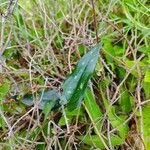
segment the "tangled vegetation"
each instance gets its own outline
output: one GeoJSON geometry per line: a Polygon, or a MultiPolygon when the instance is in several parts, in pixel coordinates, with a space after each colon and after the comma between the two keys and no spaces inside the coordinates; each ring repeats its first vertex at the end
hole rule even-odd
{"type": "Polygon", "coordinates": [[[146,0],[68,0],[1,0],[0,7],[0,113],[0,150],[79,150],[115,150],[150,150],[150,43],[150,2],[146,0]]]}

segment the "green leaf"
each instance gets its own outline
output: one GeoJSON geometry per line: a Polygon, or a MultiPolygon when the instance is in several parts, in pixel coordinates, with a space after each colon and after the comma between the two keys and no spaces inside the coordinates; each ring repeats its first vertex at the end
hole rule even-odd
{"type": "Polygon", "coordinates": [[[89,80],[91,77],[92,73],[93,73],[98,59],[99,53],[99,51],[102,47],[102,43],[100,43],[95,46],[95,47],[91,49],[91,51],[84,55],[78,63],[74,71],[73,72],[67,79],[64,83],[63,88],[63,96],[65,99],[67,104],[67,100],[68,102],[67,106],[68,110],[73,110],[79,106],[81,104],[84,94],[86,88],[89,80]]]}
{"type": "Polygon", "coordinates": [[[149,82],[150,84],[150,70],[147,70],[145,74],[144,81],[145,82],[149,82]]]}
{"type": "Polygon", "coordinates": [[[106,60],[110,63],[114,62],[113,61],[113,57],[115,56],[115,54],[114,48],[111,41],[113,40],[106,38],[108,39],[104,38],[101,40],[103,40],[104,46],[104,50],[106,54],[106,60]]]}
{"type": "Polygon", "coordinates": [[[30,94],[26,94],[23,98],[22,103],[28,106],[32,106],[34,104],[32,95],[30,94]]]}
{"type": "Polygon", "coordinates": [[[150,97],[150,82],[143,82],[143,88],[146,100],[147,99],[149,99],[150,97]]]}
{"type": "Polygon", "coordinates": [[[121,95],[120,98],[120,102],[119,100],[120,104],[120,108],[121,107],[123,112],[125,113],[129,113],[132,109],[133,103],[133,101],[130,95],[129,96],[129,92],[124,88],[121,89],[122,93],[119,95],[121,95]]]}
{"type": "Polygon", "coordinates": [[[36,148],[38,150],[45,150],[46,148],[45,143],[43,144],[38,144],[36,148]]]}
{"type": "MultiPolygon", "coordinates": [[[[125,69],[121,67],[117,66],[115,70],[116,71],[116,75],[118,80],[123,80],[126,73],[125,69]]],[[[119,64],[118,62],[117,64],[119,64]]]]}
{"type": "MultiPolygon", "coordinates": [[[[78,138],[84,142],[84,143],[93,147],[94,145],[95,148],[104,149],[105,148],[104,144],[100,140],[98,135],[88,135],[84,136],[80,136],[76,137],[78,138]]],[[[124,140],[119,137],[115,135],[112,135],[110,138],[111,145],[114,146],[120,145],[123,144],[124,140]]],[[[108,141],[107,144],[108,146],[108,141]]]]}
{"type": "MultiPolygon", "coordinates": [[[[148,104],[142,108],[143,122],[144,137],[144,142],[146,149],[146,150],[150,150],[150,104],[148,104]]],[[[139,123],[140,125],[140,120],[139,123]]]]}
{"type": "Polygon", "coordinates": [[[49,100],[51,101],[46,102],[43,107],[44,108],[40,108],[43,109],[43,113],[45,114],[45,118],[47,118],[48,115],[52,109],[53,108],[55,107],[56,101],[54,100],[49,100]]]}
{"type": "MultiPolygon", "coordinates": [[[[39,101],[40,99],[39,105],[39,109],[43,110],[46,115],[51,109],[55,109],[59,107],[60,106],[59,101],[60,97],[57,91],[55,90],[47,90],[49,91],[45,91],[42,95],[42,93],[39,94],[39,101]]],[[[28,94],[24,96],[22,102],[23,103],[28,106],[32,106],[34,104],[33,97],[31,94],[28,94]]]]}
{"type": "Polygon", "coordinates": [[[3,82],[2,84],[1,82],[0,89],[0,101],[3,100],[9,91],[10,89],[10,83],[6,78],[3,82]]]}
{"type": "Polygon", "coordinates": [[[115,48],[113,48],[115,52],[116,57],[117,56],[122,56],[124,54],[125,50],[123,47],[117,45],[113,47],[115,48]]]}
{"type": "Polygon", "coordinates": [[[150,71],[148,70],[147,70],[144,77],[143,88],[146,100],[147,99],[149,99],[150,97],[150,87],[149,89],[150,85],[150,71]]]}
{"type": "Polygon", "coordinates": [[[116,107],[111,105],[107,100],[103,97],[104,104],[107,112],[108,118],[113,128],[117,130],[115,131],[118,131],[118,135],[123,139],[125,140],[126,137],[128,133],[129,129],[127,124],[122,124],[124,123],[126,119],[125,120],[124,116],[118,115],[116,112],[116,107]]]}
{"type": "Polygon", "coordinates": [[[84,54],[86,50],[86,46],[81,44],[81,45],[78,46],[79,51],[81,56],[84,55],[84,54]]]}
{"type": "Polygon", "coordinates": [[[54,105],[52,108],[56,107],[54,108],[56,108],[60,106],[59,101],[60,97],[57,91],[55,90],[47,90],[49,91],[45,91],[43,95],[40,97],[42,97],[41,101],[39,105],[39,108],[43,110],[44,108],[47,104],[48,103],[52,102],[51,103],[51,106],[54,105]]]}
{"type": "Polygon", "coordinates": [[[146,54],[150,54],[150,46],[146,47],[142,47],[137,50],[139,51],[146,54]]]}
{"type": "Polygon", "coordinates": [[[10,59],[14,56],[16,55],[16,50],[12,48],[9,48],[5,50],[3,54],[3,55],[6,59],[10,59]]]}
{"type": "Polygon", "coordinates": [[[66,109],[65,108],[66,118],[65,118],[63,114],[59,121],[59,125],[62,126],[66,125],[66,120],[65,119],[67,118],[69,124],[72,124],[70,123],[74,120],[71,119],[78,117],[76,116],[83,117],[85,115],[82,109],[78,108],[80,109],[76,109],[72,111],[71,112],[66,109]]]}
{"type": "MultiPolygon", "coordinates": [[[[126,66],[130,69],[132,69],[132,72],[131,70],[131,74],[137,78],[138,76],[138,71],[135,69],[133,69],[131,68],[135,65],[135,61],[127,60],[125,60],[125,62],[126,66]]],[[[138,66],[141,67],[146,67],[146,64],[141,61],[139,63],[138,61],[138,66]]]]}
{"type": "Polygon", "coordinates": [[[115,111],[115,107],[114,106],[110,106],[112,107],[108,110],[108,117],[113,128],[116,128],[119,133],[118,133],[121,138],[125,140],[126,137],[129,130],[128,126],[126,124],[122,124],[126,121],[125,120],[123,117],[117,115],[115,111]]]}
{"type": "Polygon", "coordinates": [[[6,123],[5,122],[3,118],[1,116],[0,119],[0,128],[4,128],[6,123]]]}
{"type": "Polygon", "coordinates": [[[112,39],[107,39],[109,38],[105,39],[107,38],[103,38],[104,48],[107,53],[113,56],[115,56],[115,53],[114,48],[112,44],[112,39]]]}
{"type": "Polygon", "coordinates": [[[84,99],[84,103],[85,103],[86,110],[93,124],[96,124],[96,127],[99,129],[101,129],[101,119],[103,115],[97,103],[96,102],[95,97],[94,99],[94,95],[88,88],[85,93],[84,99]]]}

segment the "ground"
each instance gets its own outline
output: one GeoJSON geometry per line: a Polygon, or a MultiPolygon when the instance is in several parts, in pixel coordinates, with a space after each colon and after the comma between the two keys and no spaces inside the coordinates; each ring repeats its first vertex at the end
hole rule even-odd
{"type": "MultiPolygon", "coordinates": [[[[68,150],[77,149],[81,150],[98,149],[119,149],[123,150],[130,149],[141,150],[143,149],[150,150],[150,122],[149,118],[150,112],[150,36],[150,2],[147,0],[117,0],[103,1],[97,0],[31,0],[13,0],[7,1],[1,0],[0,5],[0,104],[0,149],[5,150],[49,150],[53,149],[68,150]],[[77,109],[70,110],[67,104],[51,109],[52,105],[39,107],[37,103],[52,96],[39,95],[52,90],[61,93],[68,90],[68,85],[78,85],[82,88],[81,80],[84,84],[87,77],[88,81],[85,87],[85,91],[80,93],[81,103],[77,106],[70,104],[77,109]],[[99,43],[104,44],[99,49],[98,55],[91,56],[87,59],[95,61],[96,67],[91,70],[91,74],[85,69],[79,67],[83,74],[82,79],[78,80],[71,80],[74,75],[74,70],[85,55],[93,49],[99,43]]],[[[73,91],[73,98],[77,98],[77,91],[73,91]]],[[[87,63],[85,67],[90,68],[91,63],[87,63]]],[[[76,74],[78,77],[78,70],[76,74]]]]}

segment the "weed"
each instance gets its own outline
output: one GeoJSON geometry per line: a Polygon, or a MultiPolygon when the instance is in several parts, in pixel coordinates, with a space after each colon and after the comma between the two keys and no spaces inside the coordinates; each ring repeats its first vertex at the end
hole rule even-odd
{"type": "Polygon", "coordinates": [[[0,128],[0,149],[35,149],[39,150],[64,149],[137,149],[150,149],[150,128],[149,114],[150,90],[150,50],[150,21],[149,13],[150,9],[148,1],[132,0],[116,1],[112,0],[108,1],[66,0],[42,0],[25,1],[21,0],[6,1],[2,0],[0,4],[0,11],[1,15],[0,26],[0,128]],[[94,56],[90,55],[90,48],[96,46],[98,41],[104,43],[99,54],[100,47],[94,52],[94,56]],[[63,105],[58,102],[62,99],[63,105]]]}

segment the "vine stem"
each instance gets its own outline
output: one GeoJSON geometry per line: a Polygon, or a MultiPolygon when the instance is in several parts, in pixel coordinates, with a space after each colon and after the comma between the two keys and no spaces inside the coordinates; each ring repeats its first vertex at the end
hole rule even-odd
{"type": "Polygon", "coordinates": [[[96,34],[96,38],[97,44],[99,42],[98,37],[97,24],[96,16],[95,7],[94,0],[91,0],[91,1],[93,12],[94,25],[94,29],[96,34]]]}

